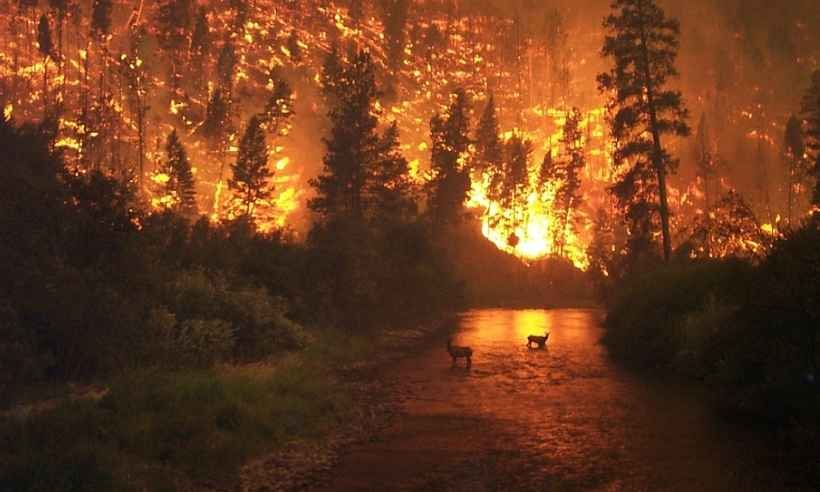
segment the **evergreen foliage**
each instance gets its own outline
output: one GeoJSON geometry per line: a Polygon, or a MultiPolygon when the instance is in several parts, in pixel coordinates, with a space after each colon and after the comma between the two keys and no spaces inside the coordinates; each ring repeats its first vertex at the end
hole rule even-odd
{"type": "Polygon", "coordinates": [[[605,19],[604,26],[608,31],[601,54],[614,60],[614,66],[611,70],[598,76],[599,89],[611,97],[610,110],[613,115],[610,125],[613,137],[618,143],[614,158],[615,164],[623,169],[612,190],[630,224],[633,241],[632,255],[640,255],[648,249],[651,233],[655,229],[654,216],[659,214],[664,258],[669,261],[672,248],[667,183],[668,174],[675,171],[677,162],[662,145],[663,135],[687,136],[690,131],[686,121],[688,114],[681,93],[667,88],[668,80],[678,75],[675,64],[679,42],[680,25],[677,20],[667,18],[663,10],[652,0],[615,0],[612,5],[614,12],[605,19]]]}

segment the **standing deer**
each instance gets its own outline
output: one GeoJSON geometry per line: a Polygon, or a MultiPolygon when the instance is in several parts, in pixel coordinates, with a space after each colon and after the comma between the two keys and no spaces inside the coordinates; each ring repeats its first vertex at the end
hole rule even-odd
{"type": "Polygon", "coordinates": [[[466,362],[466,367],[469,368],[471,367],[471,357],[473,352],[470,347],[462,346],[456,346],[452,345],[452,339],[448,339],[447,344],[447,351],[452,359],[452,366],[455,367],[458,358],[465,358],[466,362]]]}

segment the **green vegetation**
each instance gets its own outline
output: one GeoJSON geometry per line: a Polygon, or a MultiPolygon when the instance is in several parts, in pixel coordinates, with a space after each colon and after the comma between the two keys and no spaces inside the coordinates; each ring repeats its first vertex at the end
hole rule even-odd
{"type": "Polygon", "coordinates": [[[1,458],[6,471],[0,478],[0,488],[4,490],[141,490],[140,485],[149,485],[152,490],[177,490],[185,484],[236,481],[239,468],[246,460],[294,439],[321,437],[347,417],[351,403],[341,387],[335,385],[322,368],[292,356],[277,367],[169,372],[136,372],[117,378],[111,383],[110,390],[100,401],[68,400],[52,411],[20,421],[10,419],[0,422],[1,458]]]}

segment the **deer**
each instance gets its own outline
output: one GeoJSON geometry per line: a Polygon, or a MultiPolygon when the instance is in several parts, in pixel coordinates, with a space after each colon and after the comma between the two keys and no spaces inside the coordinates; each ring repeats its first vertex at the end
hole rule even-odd
{"type": "Polygon", "coordinates": [[[470,347],[464,346],[458,346],[452,345],[452,339],[448,339],[447,344],[447,351],[452,359],[452,367],[455,367],[458,358],[465,358],[466,362],[466,367],[469,368],[471,367],[471,358],[473,351],[470,347]]]}
{"type": "Polygon", "coordinates": [[[544,336],[533,335],[529,335],[527,345],[528,348],[533,348],[533,344],[540,349],[544,349],[549,337],[550,332],[545,332],[544,336]]]}

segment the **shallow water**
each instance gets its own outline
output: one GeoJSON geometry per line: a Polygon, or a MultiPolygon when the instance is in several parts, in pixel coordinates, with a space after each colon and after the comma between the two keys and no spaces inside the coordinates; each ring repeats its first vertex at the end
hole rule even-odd
{"type": "Polygon", "coordinates": [[[685,386],[640,378],[614,365],[599,342],[601,334],[599,310],[479,310],[467,312],[458,318],[454,344],[471,346],[474,352],[472,369],[466,369],[462,360],[454,369],[442,345],[405,360],[383,375],[390,385],[392,398],[400,402],[400,412],[393,424],[374,441],[348,450],[321,490],[769,490],[785,489],[759,465],[762,454],[732,433],[713,415],[699,390],[685,386]],[[526,336],[547,332],[551,332],[546,350],[527,349],[526,336]]]}

